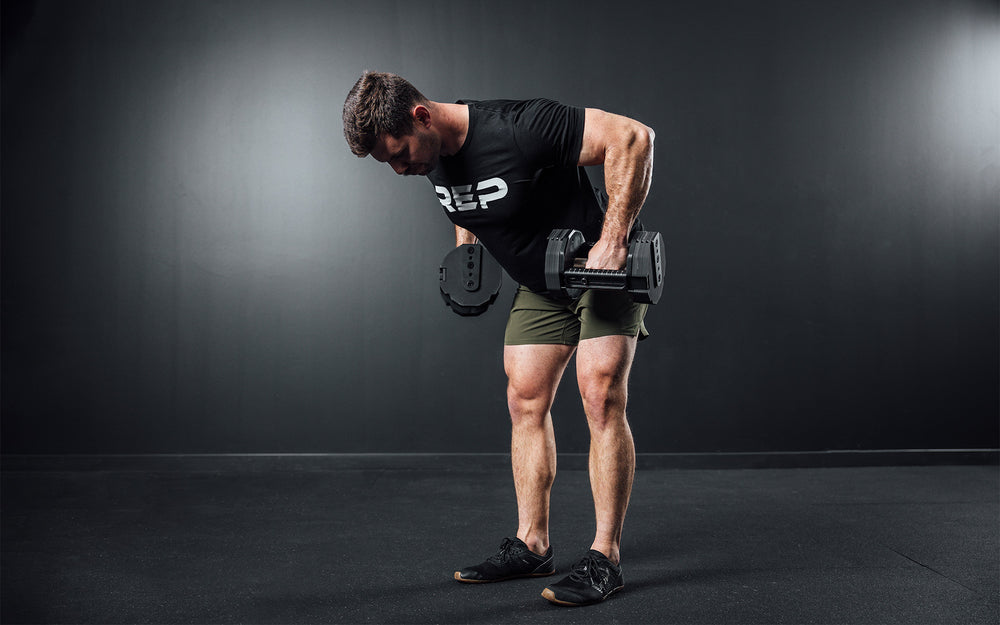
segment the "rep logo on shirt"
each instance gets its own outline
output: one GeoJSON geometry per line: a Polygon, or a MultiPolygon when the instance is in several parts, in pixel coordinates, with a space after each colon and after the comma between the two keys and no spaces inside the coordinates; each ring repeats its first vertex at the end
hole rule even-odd
{"type": "Polygon", "coordinates": [[[441,186],[434,186],[439,200],[448,212],[473,210],[479,208],[486,210],[490,209],[488,203],[504,198],[508,192],[508,187],[505,181],[499,177],[495,177],[476,183],[474,190],[472,185],[460,185],[449,188],[441,186]]]}

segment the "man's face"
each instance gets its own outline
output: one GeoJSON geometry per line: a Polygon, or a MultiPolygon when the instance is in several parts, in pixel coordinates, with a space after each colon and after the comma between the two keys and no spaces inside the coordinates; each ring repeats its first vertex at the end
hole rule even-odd
{"type": "Polygon", "coordinates": [[[437,165],[440,157],[441,139],[435,132],[416,123],[411,133],[398,138],[390,136],[379,137],[370,154],[378,161],[387,163],[398,175],[428,175],[437,165]]]}

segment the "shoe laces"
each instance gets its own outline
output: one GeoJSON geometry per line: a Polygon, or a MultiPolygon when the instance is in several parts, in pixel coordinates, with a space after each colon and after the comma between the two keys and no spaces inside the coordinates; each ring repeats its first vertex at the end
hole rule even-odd
{"type": "Polygon", "coordinates": [[[569,576],[572,580],[585,583],[589,585],[596,585],[603,581],[604,575],[602,575],[599,566],[601,559],[596,555],[592,553],[587,553],[573,568],[569,576]]]}
{"type": "Polygon", "coordinates": [[[517,550],[515,542],[509,538],[504,538],[496,554],[487,559],[488,561],[501,565],[509,562],[512,557],[517,550]]]}

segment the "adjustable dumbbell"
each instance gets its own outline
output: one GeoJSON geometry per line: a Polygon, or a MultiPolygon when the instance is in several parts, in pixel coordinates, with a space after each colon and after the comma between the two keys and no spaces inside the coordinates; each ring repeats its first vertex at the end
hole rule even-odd
{"type": "Polygon", "coordinates": [[[630,236],[626,264],[624,270],[604,270],[586,269],[587,254],[593,245],[587,243],[580,231],[569,229],[556,229],[549,234],[545,258],[545,273],[546,287],[549,291],[571,298],[579,297],[586,289],[627,291],[634,302],[656,304],[662,294],[664,273],[663,248],[662,236],[658,232],[636,231],[630,236]]]}
{"type": "Polygon", "coordinates": [[[502,270],[499,264],[480,243],[460,245],[446,255],[439,270],[439,284],[442,297],[447,305],[456,313],[463,316],[473,316],[481,314],[496,300],[502,284],[502,270]]]}

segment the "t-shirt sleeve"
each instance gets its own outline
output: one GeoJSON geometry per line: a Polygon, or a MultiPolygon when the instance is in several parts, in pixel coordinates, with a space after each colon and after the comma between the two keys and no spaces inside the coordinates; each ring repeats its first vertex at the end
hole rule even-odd
{"type": "Polygon", "coordinates": [[[538,99],[526,102],[516,119],[514,125],[514,136],[518,146],[524,156],[539,167],[560,166],[574,166],[578,163],[582,145],[585,113],[583,108],[564,105],[552,100],[538,99]]]}

